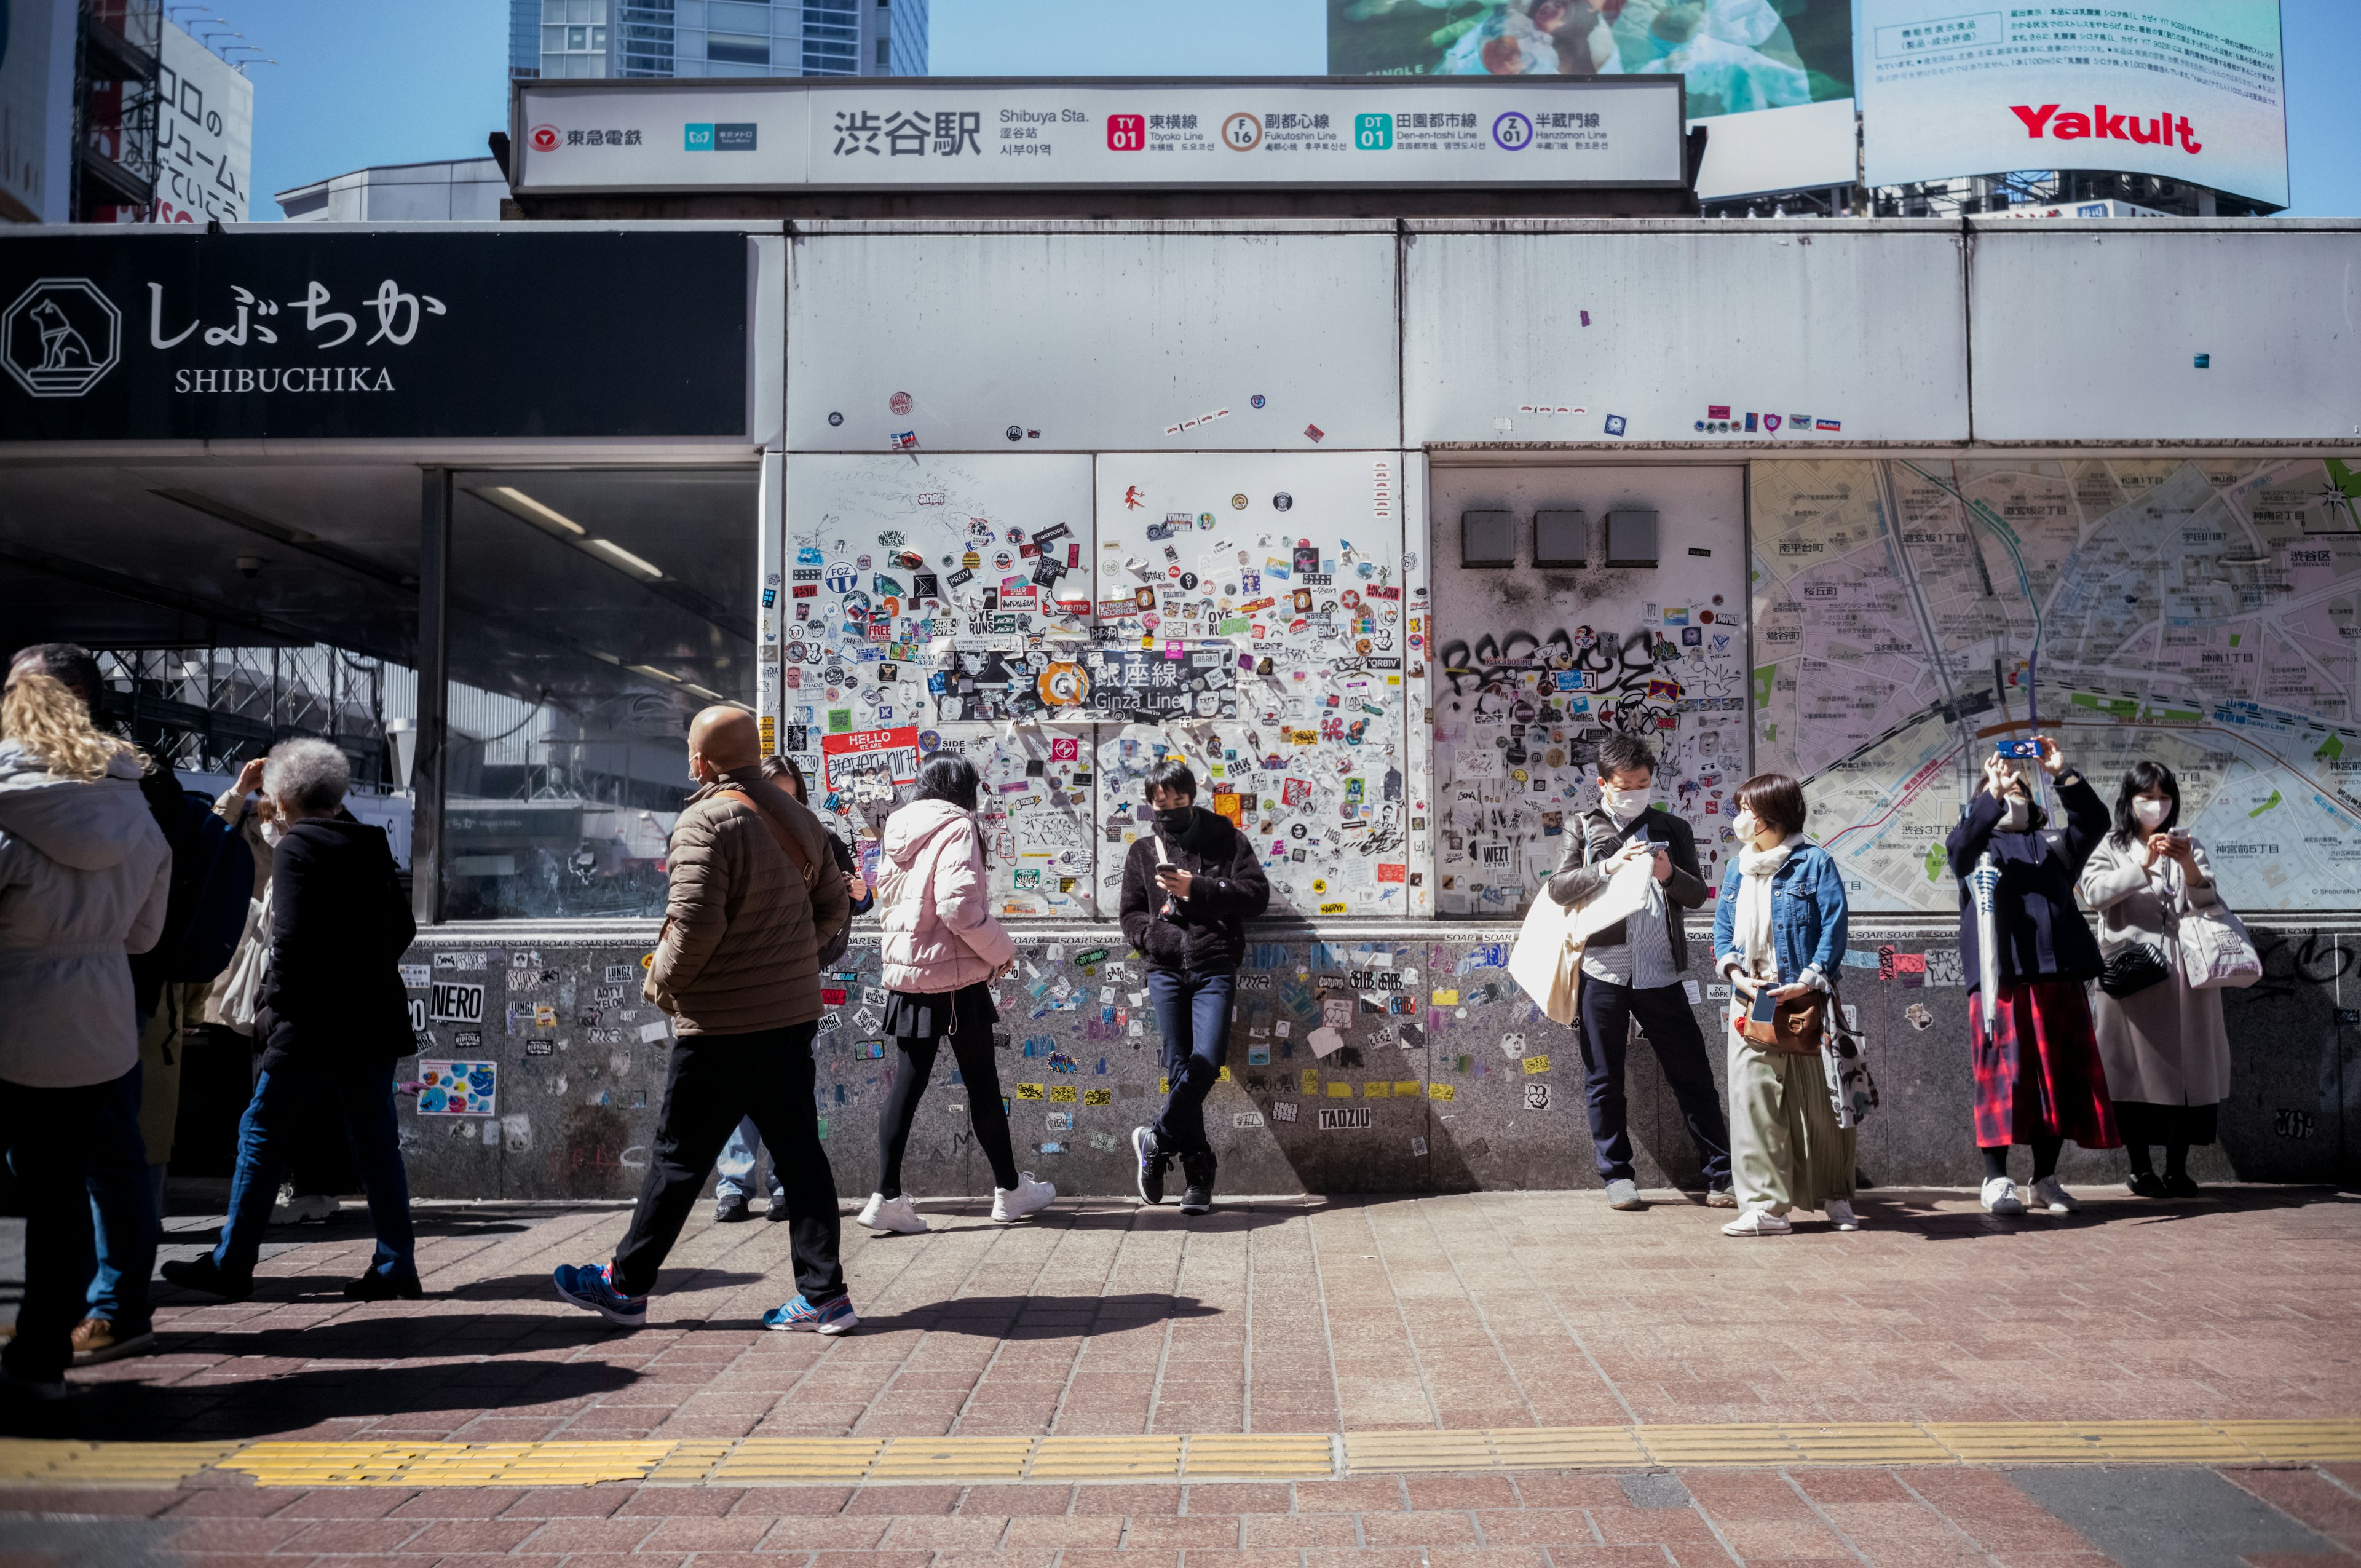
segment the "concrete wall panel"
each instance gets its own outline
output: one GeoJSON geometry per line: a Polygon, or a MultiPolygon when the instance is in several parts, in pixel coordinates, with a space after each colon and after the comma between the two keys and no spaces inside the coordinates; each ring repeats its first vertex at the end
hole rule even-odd
{"type": "Polygon", "coordinates": [[[788,445],[802,451],[878,451],[906,432],[922,450],[1244,450],[1394,445],[1399,441],[1393,236],[1378,234],[817,235],[797,242],[789,333],[788,445]]]}
{"type": "Polygon", "coordinates": [[[1960,236],[1944,228],[1858,232],[1793,225],[1734,223],[1644,232],[1416,233],[1407,247],[1404,356],[1405,444],[1438,442],[1717,441],[1784,451],[1841,440],[1953,442],[1969,434],[1960,236]],[[1697,430],[1716,405],[1730,409],[1737,430],[1697,430]],[[1759,416],[1779,416],[1775,433],[1759,416]]]}
{"type": "Polygon", "coordinates": [[[1989,223],[1977,225],[1971,275],[1975,435],[1985,442],[2317,440],[2361,436],[2361,229],[2273,232],[2178,223],[1989,223]]]}

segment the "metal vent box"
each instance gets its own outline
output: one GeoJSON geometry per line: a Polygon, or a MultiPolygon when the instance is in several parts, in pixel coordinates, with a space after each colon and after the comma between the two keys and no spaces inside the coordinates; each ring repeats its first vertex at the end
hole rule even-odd
{"type": "Polygon", "coordinates": [[[1606,514],[1606,565],[1610,567],[1654,567],[1659,564],[1658,515],[1653,510],[1618,510],[1606,514]]]}
{"type": "Polygon", "coordinates": [[[1577,509],[1539,510],[1535,515],[1533,565],[1538,567],[1578,567],[1587,565],[1588,534],[1586,512],[1577,509]]]}
{"type": "Polygon", "coordinates": [[[1515,514],[1508,510],[1467,510],[1462,514],[1462,566],[1466,567],[1508,568],[1515,565],[1515,514]]]}

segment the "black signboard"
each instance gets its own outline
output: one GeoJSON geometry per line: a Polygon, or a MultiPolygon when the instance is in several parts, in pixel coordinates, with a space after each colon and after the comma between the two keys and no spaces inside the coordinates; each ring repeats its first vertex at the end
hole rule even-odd
{"type": "Polygon", "coordinates": [[[269,234],[126,228],[119,234],[0,236],[0,440],[727,436],[746,433],[749,243],[743,235],[717,232],[326,233],[291,225],[269,234]]]}

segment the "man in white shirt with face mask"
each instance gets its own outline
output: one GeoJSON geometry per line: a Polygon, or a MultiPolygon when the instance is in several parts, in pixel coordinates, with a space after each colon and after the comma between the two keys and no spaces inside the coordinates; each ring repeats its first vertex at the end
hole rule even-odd
{"type": "Polygon", "coordinates": [[[1702,879],[1690,827],[1653,802],[1653,754],[1644,740],[1617,733],[1600,742],[1597,764],[1601,804],[1569,821],[1561,862],[1545,891],[1561,905],[1576,907],[1596,894],[1619,868],[1642,856],[1653,861],[1653,876],[1642,911],[1593,934],[1585,950],[1576,1028],[1586,1069],[1586,1092],[1598,1167],[1613,1209],[1642,1210],[1627,1121],[1625,1062],[1631,1019],[1636,1017],[1674,1091],[1702,1167],[1710,1205],[1732,1207],[1728,1128],[1702,1036],[1682,980],[1689,965],[1681,912],[1704,906],[1712,894],[1702,879]]]}

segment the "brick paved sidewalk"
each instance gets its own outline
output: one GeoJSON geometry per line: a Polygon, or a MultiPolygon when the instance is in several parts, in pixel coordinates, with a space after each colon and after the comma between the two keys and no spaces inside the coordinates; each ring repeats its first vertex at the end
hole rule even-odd
{"type": "Polygon", "coordinates": [[[1229,1204],[1202,1220],[1114,1201],[1064,1201],[1031,1223],[997,1228],[974,1206],[929,1205],[931,1234],[873,1239],[847,1223],[848,1272],[864,1328],[840,1342],[762,1332],[758,1316],[792,1292],[785,1227],[693,1221],[663,1278],[645,1330],[625,1334],[553,1299],[552,1266],[605,1259],[625,1222],[614,1207],[421,1206],[423,1303],[350,1304],[335,1289],[368,1255],[364,1221],[277,1231],[253,1300],[209,1306],[159,1285],[163,1354],[75,1374],[97,1388],[62,1411],[9,1418],[13,1431],[88,1437],[515,1442],[568,1439],[1257,1432],[1666,1423],[2290,1419],[2361,1415],[2361,1201],[2326,1190],[2246,1188],[2183,1205],[2098,1197],[2075,1219],[1991,1220],[1964,1193],[1870,1193],[1862,1233],[1839,1235],[1807,1221],[1789,1238],[1734,1242],[1717,1234],[1722,1213],[1674,1199],[1636,1215],[1608,1211],[1597,1193],[1269,1200],[1229,1204]]]}
{"type": "Polygon", "coordinates": [[[503,1568],[2343,1568],[2361,1563],[2361,1465],[2310,1468],[1692,1470],[1504,1477],[1399,1477],[1273,1485],[812,1487],[253,1488],[226,1479],[183,1491],[0,1491],[0,1563],[87,1562],[116,1568],[149,1562],[190,1568],[379,1568],[503,1564],[503,1568]]]}

